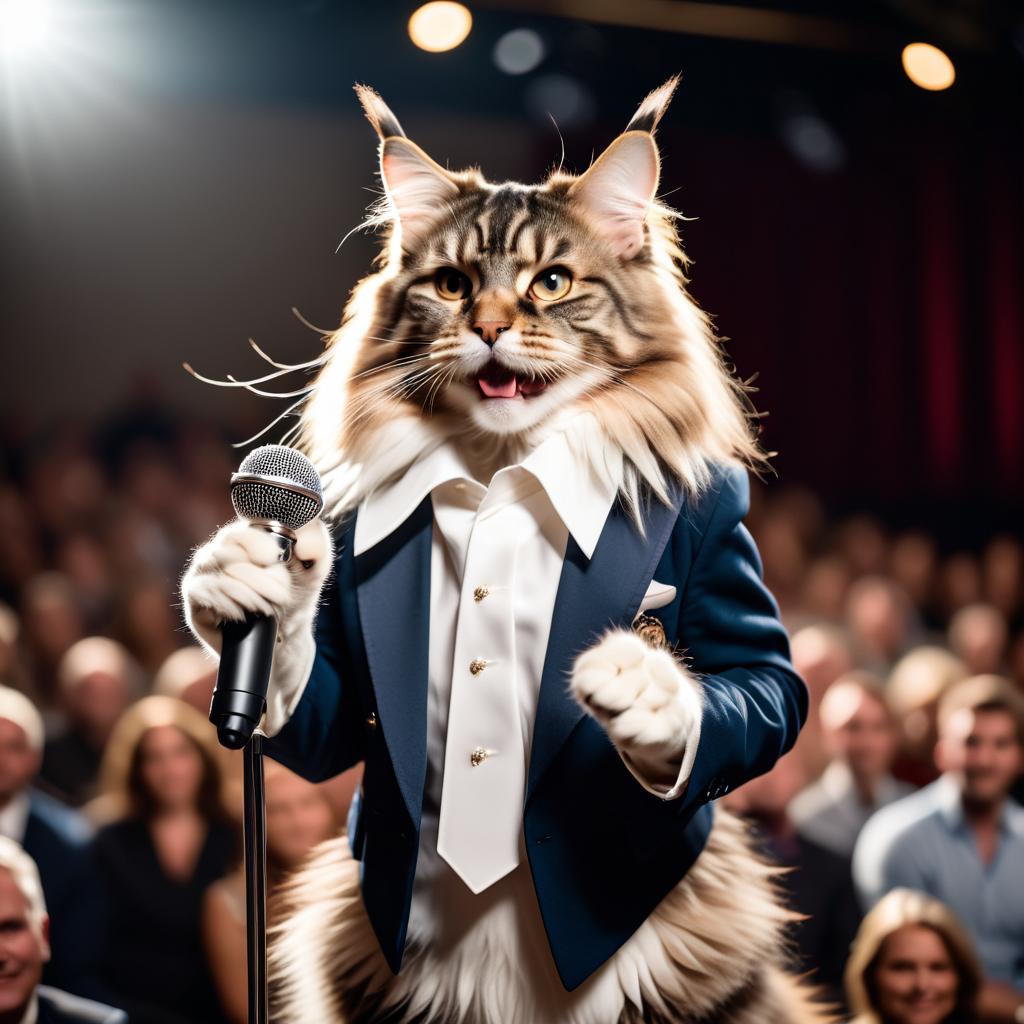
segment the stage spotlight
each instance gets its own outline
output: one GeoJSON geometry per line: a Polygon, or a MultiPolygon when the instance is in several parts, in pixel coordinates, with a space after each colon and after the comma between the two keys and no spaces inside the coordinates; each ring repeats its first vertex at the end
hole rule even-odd
{"type": "Polygon", "coordinates": [[[48,35],[52,20],[52,9],[48,0],[0,0],[0,47],[5,55],[19,56],[40,48],[44,43],[48,35]]]}
{"type": "Polygon", "coordinates": [[[911,43],[902,50],[902,62],[904,70],[913,83],[923,89],[937,91],[949,88],[955,80],[955,71],[953,63],[943,51],[927,43],[911,43]]]}
{"type": "Polygon", "coordinates": [[[508,74],[515,75],[527,73],[537,67],[543,59],[545,51],[543,40],[536,32],[530,29],[522,28],[505,33],[498,41],[494,50],[494,60],[500,70],[508,74]]]}
{"type": "Polygon", "coordinates": [[[417,47],[430,52],[441,52],[453,49],[462,43],[469,34],[472,26],[472,17],[470,11],[464,5],[446,0],[436,0],[420,7],[411,16],[408,23],[409,36],[417,47]]]}

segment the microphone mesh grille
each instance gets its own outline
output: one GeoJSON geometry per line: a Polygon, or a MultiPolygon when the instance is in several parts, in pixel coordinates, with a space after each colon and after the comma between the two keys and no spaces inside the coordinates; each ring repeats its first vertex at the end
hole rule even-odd
{"type": "Polygon", "coordinates": [[[254,450],[243,460],[238,472],[246,476],[266,477],[265,481],[244,480],[231,485],[231,498],[236,512],[242,519],[276,521],[288,529],[297,530],[317,516],[322,509],[321,483],[315,468],[305,456],[291,448],[279,445],[267,445],[254,450]],[[311,491],[319,497],[315,498],[292,490],[289,484],[311,491]]]}

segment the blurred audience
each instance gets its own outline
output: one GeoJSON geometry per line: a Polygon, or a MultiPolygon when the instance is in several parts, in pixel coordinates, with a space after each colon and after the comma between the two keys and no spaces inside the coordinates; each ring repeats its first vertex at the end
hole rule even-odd
{"type": "Polygon", "coordinates": [[[791,752],[778,761],[773,771],[749,782],[724,798],[726,806],[745,817],[755,825],[763,850],[777,863],[795,870],[781,876],[779,882],[791,908],[808,917],[793,928],[799,968],[813,971],[812,980],[823,987],[827,996],[835,1002],[842,1002],[842,978],[848,950],[861,917],[852,884],[848,857],[842,857],[798,832],[789,814],[789,806],[806,781],[799,758],[791,752]]]}
{"type": "MultiPolygon", "coordinates": [[[[338,822],[323,789],[306,781],[280,765],[267,761],[265,774],[266,800],[267,875],[269,900],[268,921],[274,923],[274,892],[290,871],[298,867],[310,851],[337,831],[338,822]]],[[[233,1024],[246,1024],[248,1008],[246,974],[246,903],[244,869],[240,869],[208,888],[203,909],[203,935],[212,970],[226,1015],[233,1024]]]]}
{"type": "Polygon", "coordinates": [[[135,704],[119,721],[106,749],[101,772],[102,794],[90,807],[95,816],[108,822],[97,833],[95,844],[109,920],[103,960],[106,981],[134,1024],[210,1024],[223,1021],[201,943],[200,917],[206,887],[225,876],[237,861],[239,848],[234,821],[224,806],[214,736],[207,722],[195,710],[173,697],[150,696],[135,704]]]}
{"type": "Polygon", "coordinates": [[[844,978],[848,1004],[856,1015],[851,1024],[976,1024],[980,1021],[975,1004],[982,982],[982,971],[970,939],[953,913],[939,901],[907,889],[894,889],[863,919],[852,947],[844,978]]]}
{"type": "Polygon", "coordinates": [[[868,818],[879,808],[909,794],[913,787],[894,779],[890,773],[898,742],[896,726],[881,680],[863,671],[852,671],[843,675],[830,686],[821,701],[819,714],[824,742],[831,759],[820,777],[795,796],[789,808],[790,815],[799,834],[847,859],[851,857],[857,837],[868,818]]]}
{"type": "Polygon", "coordinates": [[[139,670],[125,648],[117,642],[104,637],[90,637],[77,642],[65,653],[58,670],[58,706],[66,718],[65,730],[46,742],[40,777],[56,795],[69,804],[80,806],[94,797],[101,759],[109,737],[121,715],[140,694],[139,670]]]}
{"type": "Polygon", "coordinates": [[[92,830],[81,816],[31,786],[40,768],[43,743],[43,722],[36,708],[23,694],[0,685],[0,835],[19,843],[36,863],[47,903],[55,920],[48,937],[53,954],[45,969],[45,982],[81,995],[96,996],[104,993],[99,980],[99,955],[95,937],[101,926],[103,907],[89,845],[92,830]]]}
{"type": "MultiPolygon", "coordinates": [[[[0,685],[0,772],[0,832],[23,842],[37,856],[47,901],[54,911],[53,955],[44,976],[82,995],[104,996],[88,959],[103,954],[109,983],[124,984],[154,1022],[237,1018],[239,1005],[240,873],[229,876],[234,823],[241,817],[241,756],[212,744],[214,731],[206,720],[216,667],[188,641],[177,604],[177,581],[190,549],[232,516],[227,481],[238,460],[217,427],[193,419],[176,423],[151,393],[95,430],[73,420],[35,437],[24,430],[0,436],[0,685]],[[183,949],[188,983],[172,996],[196,1002],[159,1008],[133,982],[159,972],[119,968],[147,957],[169,977],[183,949]],[[96,943],[64,941],[85,925],[98,934],[103,899],[118,923],[114,953],[96,943]],[[204,930],[225,1009],[221,1012],[199,943],[201,906],[208,910],[204,930]],[[89,828],[71,807],[85,802],[107,827],[89,847],[89,828]],[[102,855],[109,890],[77,880],[102,855]],[[224,798],[215,809],[207,788],[218,774],[224,798]],[[104,793],[96,800],[97,769],[108,764],[104,793]],[[177,723],[171,708],[184,708],[188,723],[177,723]],[[24,697],[20,706],[2,696],[15,690],[24,697]],[[154,692],[164,703],[136,703],[154,692]]],[[[1024,693],[1024,544],[1009,533],[966,539],[905,522],[892,531],[875,515],[830,516],[820,497],[801,487],[754,485],[748,524],[759,545],[766,577],[791,632],[794,663],[809,685],[809,716],[795,748],[766,778],[729,796],[760,821],[766,846],[797,869],[785,877],[792,904],[813,914],[796,932],[804,960],[837,991],[846,953],[843,936],[827,934],[835,921],[846,935],[851,844],[859,883],[869,907],[890,885],[882,870],[891,840],[906,825],[930,817],[958,785],[948,761],[989,743],[983,735],[938,742],[938,707],[956,683],[979,673],[1002,673],[1024,693]]],[[[273,769],[271,801],[305,807],[295,818],[343,821],[359,769],[303,793],[273,769]]],[[[303,850],[320,830],[271,826],[272,834],[304,836],[303,850]]],[[[282,848],[272,855],[275,874],[298,861],[282,848]]],[[[1015,902],[1002,907],[1008,929],[1020,926],[1015,902]]],[[[1015,827],[1017,805],[1006,803],[999,821],[1015,827]]],[[[900,1020],[897,1010],[876,1008],[877,1020],[900,1020]]],[[[993,864],[1002,867],[1005,828],[993,864]]],[[[1024,774],[1010,791],[1024,798],[1024,774]]]]}
{"type": "MultiPolygon", "coordinates": [[[[877,893],[861,887],[866,898],[901,886],[930,894],[950,907],[968,928],[987,976],[981,999],[988,1012],[986,1019],[1014,1022],[1024,1002],[1024,809],[1009,798],[1009,790],[1021,771],[1024,736],[1024,698],[1005,680],[996,676],[977,676],[957,684],[943,697],[939,713],[939,738],[934,755],[942,777],[928,788],[929,798],[922,804],[920,793],[910,797],[913,812],[889,821],[889,836],[876,836],[871,856],[877,863],[877,893]]],[[[905,800],[887,809],[897,813],[905,800]]]]}
{"type": "Polygon", "coordinates": [[[15,841],[0,836],[0,978],[0,1023],[5,1024],[128,1024],[128,1019],[122,1011],[40,984],[45,966],[51,957],[50,940],[51,923],[37,869],[31,857],[15,841]]]}
{"type": "Polygon", "coordinates": [[[955,613],[951,619],[948,634],[949,649],[964,663],[968,672],[973,675],[1002,672],[1005,668],[1005,658],[1008,639],[1008,629],[1005,617],[993,604],[977,603],[966,606],[955,613]]]}
{"type": "Polygon", "coordinates": [[[900,750],[892,770],[895,776],[916,786],[926,785],[937,777],[933,756],[937,733],[936,725],[939,702],[945,692],[955,683],[967,677],[968,671],[965,665],[949,651],[937,646],[922,646],[911,651],[899,661],[888,678],[887,695],[901,728],[900,750]]]}
{"type": "Polygon", "coordinates": [[[896,661],[920,636],[920,627],[908,596],[898,585],[881,576],[868,576],[858,579],[850,588],[847,599],[847,623],[854,651],[859,665],[882,674],[887,673],[896,661]]]}

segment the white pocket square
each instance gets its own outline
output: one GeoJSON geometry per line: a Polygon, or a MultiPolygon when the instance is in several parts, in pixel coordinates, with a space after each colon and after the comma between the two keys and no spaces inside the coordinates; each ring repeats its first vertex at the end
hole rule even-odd
{"type": "Polygon", "coordinates": [[[675,587],[652,580],[643,598],[634,620],[646,612],[666,606],[673,600],[677,592],[675,587]]]}

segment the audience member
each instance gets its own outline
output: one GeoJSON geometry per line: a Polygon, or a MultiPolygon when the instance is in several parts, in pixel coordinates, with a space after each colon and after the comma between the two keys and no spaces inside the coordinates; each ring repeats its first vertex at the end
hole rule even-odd
{"type": "Polygon", "coordinates": [[[934,614],[932,603],[934,582],[937,569],[937,559],[934,541],[921,531],[911,531],[901,535],[894,540],[889,554],[889,574],[895,583],[904,591],[925,617],[931,619],[934,614]]]}
{"type": "Polygon", "coordinates": [[[981,601],[984,595],[980,565],[978,559],[970,553],[962,551],[949,556],[940,567],[937,585],[937,595],[940,615],[943,622],[947,622],[960,608],[981,601]]]}
{"type": "Polygon", "coordinates": [[[181,647],[169,656],[158,669],[153,682],[153,692],[158,695],[178,698],[204,715],[208,715],[219,664],[206,652],[196,645],[181,647]]]}
{"type": "Polygon", "coordinates": [[[866,821],[876,810],[912,792],[912,787],[893,778],[890,771],[897,744],[896,726],[880,680],[866,672],[854,671],[842,676],[829,688],[821,702],[819,713],[825,745],[831,759],[822,776],[796,796],[790,806],[790,815],[800,835],[847,859],[851,857],[858,834],[866,821]]]}
{"type": "Polygon", "coordinates": [[[862,921],[850,953],[845,974],[846,999],[856,1016],[850,1024],[977,1024],[976,999],[982,983],[982,972],[971,941],[953,913],[939,901],[918,892],[897,888],[880,901],[862,921]]]}
{"type": "Polygon", "coordinates": [[[1004,662],[1008,640],[1008,628],[1003,614],[994,605],[977,603],[966,606],[955,613],[950,622],[948,633],[948,643],[951,650],[964,663],[970,675],[998,673],[1004,669],[1004,662]]]}
{"type": "Polygon", "coordinates": [[[1024,547],[1016,537],[1002,535],[993,538],[986,546],[982,561],[983,584],[985,600],[997,608],[1005,618],[1011,619],[1020,607],[1024,582],[1024,547]]]}
{"type": "Polygon", "coordinates": [[[1021,768],[1024,737],[1024,700],[1007,681],[995,676],[978,676],[957,684],[944,698],[940,707],[939,739],[934,756],[943,776],[931,788],[931,807],[916,813],[892,830],[878,860],[881,891],[904,887],[928,893],[948,905],[969,929],[987,978],[981,1000],[994,1020],[1015,1021],[1018,1008],[1024,1005],[1024,810],[1007,796],[1021,768]]]}
{"type": "Polygon", "coordinates": [[[38,872],[32,859],[17,843],[5,837],[0,837],[0,978],[0,1024],[128,1024],[128,1019],[122,1011],[40,984],[44,968],[51,956],[49,937],[51,924],[38,872]]]}
{"type": "Polygon", "coordinates": [[[725,805],[754,822],[764,850],[775,862],[795,870],[780,877],[780,883],[792,909],[808,917],[792,930],[802,969],[813,970],[812,980],[822,985],[828,997],[835,1001],[842,1002],[842,977],[848,949],[861,918],[851,880],[849,861],[797,832],[788,813],[789,803],[805,782],[798,756],[791,753],[779,760],[772,771],[747,783],[724,798],[725,805]]]}
{"type": "Polygon", "coordinates": [[[202,950],[200,923],[205,888],[226,875],[238,858],[235,826],[223,805],[213,729],[195,710],[173,697],[150,696],[131,707],[118,723],[105,752],[101,775],[103,794],[92,806],[94,813],[110,821],[97,834],[95,844],[110,921],[103,957],[106,981],[135,1024],[215,1024],[224,1020],[202,950]]]}
{"type": "Polygon", "coordinates": [[[47,903],[56,921],[49,936],[53,954],[45,970],[46,982],[85,996],[97,996],[103,991],[98,979],[98,954],[94,937],[101,925],[102,909],[94,866],[88,848],[92,830],[80,815],[30,786],[39,771],[43,742],[43,723],[38,711],[24,695],[7,687],[0,687],[0,834],[22,845],[37,865],[47,903]]]}
{"type": "MultiPolygon", "coordinates": [[[[801,614],[811,622],[839,625],[844,621],[847,596],[853,577],[846,562],[835,554],[815,559],[808,567],[804,575],[800,594],[801,614]]],[[[788,624],[792,630],[797,624],[791,620],[788,624]]]]}
{"type": "Polygon", "coordinates": [[[32,696],[45,706],[52,703],[55,696],[58,665],[66,651],[84,635],[83,615],[78,605],[73,588],[67,578],[57,572],[47,572],[34,577],[24,588],[21,607],[22,633],[33,687],[32,696]]]}
{"type": "MultiPolygon", "coordinates": [[[[270,923],[273,924],[273,893],[289,872],[297,868],[313,847],[332,836],[337,831],[337,821],[323,788],[307,782],[284,767],[268,761],[265,772],[267,857],[270,923]]],[[[207,889],[203,912],[203,930],[205,947],[225,1012],[232,1024],[247,1024],[246,928],[245,887],[244,871],[240,869],[207,889]]]]}
{"type": "Polygon", "coordinates": [[[89,637],[74,644],[63,657],[58,670],[58,694],[60,706],[67,719],[66,731],[46,743],[40,776],[57,796],[75,806],[81,806],[94,796],[101,758],[108,739],[119,717],[139,694],[138,669],[122,644],[104,637],[89,637]]]}
{"type": "Polygon", "coordinates": [[[823,771],[829,759],[821,732],[819,709],[821,701],[828,687],[838,678],[853,668],[853,657],[846,635],[839,627],[819,624],[803,627],[793,635],[791,646],[793,665],[808,686],[809,700],[808,717],[795,745],[806,777],[813,780],[823,771]]]}
{"type": "Polygon", "coordinates": [[[967,669],[960,660],[943,648],[935,646],[922,646],[911,651],[896,664],[887,681],[887,696],[901,728],[900,750],[893,767],[894,776],[913,785],[924,786],[937,777],[933,756],[937,736],[936,725],[938,704],[943,694],[955,683],[967,677],[967,669]]]}
{"type": "Polygon", "coordinates": [[[896,584],[881,576],[866,576],[856,581],[850,588],[847,600],[847,622],[854,651],[860,666],[884,675],[917,638],[919,624],[908,597],[896,584]]]}

